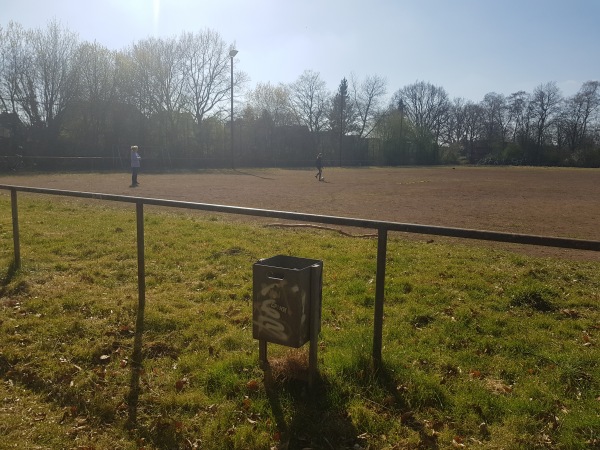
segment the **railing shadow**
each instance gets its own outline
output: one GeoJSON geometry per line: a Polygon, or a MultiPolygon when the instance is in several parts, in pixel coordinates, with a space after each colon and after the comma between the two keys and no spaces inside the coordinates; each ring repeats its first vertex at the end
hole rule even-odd
{"type": "Polygon", "coordinates": [[[126,426],[131,430],[137,428],[137,413],[140,391],[140,377],[143,367],[142,344],[142,330],[136,330],[134,341],[134,345],[132,357],[132,365],[129,392],[127,399],[128,415],[126,426]]]}
{"type": "MultiPolygon", "coordinates": [[[[375,371],[371,372],[373,376],[372,382],[377,384],[387,393],[388,397],[386,404],[386,408],[392,409],[400,418],[403,425],[413,430],[419,434],[419,448],[425,448],[435,450],[439,448],[437,426],[435,423],[429,423],[421,421],[414,415],[413,408],[410,406],[412,402],[407,398],[408,390],[404,383],[407,382],[393,370],[390,369],[387,364],[381,362],[375,371]]],[[[444,395],[438,391],[437,396],[433,395],[435,401],[431,400],[428,407],[433,408],[440,408],[440,396],[444,395]]]]}
{"type": "Polygon", "coordinates": [[[6,288],[15,277],[18,271],[17,263],[13,260],[9,265],[6,270],[6,271],[2,276],[0,280],[0,295],[4,295],[6,288]]]}

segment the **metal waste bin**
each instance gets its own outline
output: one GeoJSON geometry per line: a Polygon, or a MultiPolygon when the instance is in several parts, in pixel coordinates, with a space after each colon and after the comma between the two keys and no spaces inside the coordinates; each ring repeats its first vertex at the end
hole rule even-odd
{"type": "Polygon", "coordinates": [[[282,255],[260,260],[253,265],[253,338],[263,341],[298,348],[311,339],[311,323],[316,334],[320,331],[322,280],[323,261],[282,255]],[[311,319],[312,313],[318,316],[311,319]]]}

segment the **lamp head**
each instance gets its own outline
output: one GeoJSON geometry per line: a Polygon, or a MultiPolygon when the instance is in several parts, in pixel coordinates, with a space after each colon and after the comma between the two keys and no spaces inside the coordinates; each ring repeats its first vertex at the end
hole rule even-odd
{"type": "Polygon", "coordinates": [[[233,58],[234,57],[237,55],[238,51],[239,50],[233,49],[231,49],[229,53],[229,56],[233,58]]]}

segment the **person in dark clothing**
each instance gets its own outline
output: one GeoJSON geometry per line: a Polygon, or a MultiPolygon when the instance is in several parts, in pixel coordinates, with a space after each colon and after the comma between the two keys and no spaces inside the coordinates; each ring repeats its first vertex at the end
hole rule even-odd
{"type": "Polygon", "coordinates": [[[318,181],[322,181],[323,177],[322,176],[322,170],[323,166],[322,159],[322,155],[323,154],[319,153],[316,160],[316,167],[318,171],[318,172],[315,176],[315,178],[318,178],[318,181]]]}
{"type": "Polygon", "coordinates": [[[131,147],[131,162],[132,178],[131,187],[138,187],[137,177],[140,167],[140,162],[141,158],[138,152],[138,147],[139,146],[135,145],[131,147]]]}

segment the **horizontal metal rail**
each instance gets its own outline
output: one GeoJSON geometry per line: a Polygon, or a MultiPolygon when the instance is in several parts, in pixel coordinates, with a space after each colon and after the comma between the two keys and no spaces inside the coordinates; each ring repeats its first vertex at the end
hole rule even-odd
{"type": "Polygon", "coordinates": [[[129,196],[31,187],[8,185],[0,185],[0,190],[10,190],[12,206],[14,250],[15,254],[14,263],[16,269],[20,267],[20,249],[18,231],[17,192],[23,192],[92,199],[136,204],[136,209],[138,228],[138,295],[142,314],[145,300],[143,222],[143,205],[148,205],[206,211],[229,214],[271,218],[352,227],[373,229],[378,231],[377,263],[374,322],[373,349],[372,357],[376,368],[381,364],[383,320],[387,242],[388,231],[392,231],[468,239],[592,251],[596,252],[600,251],[600,241],[490,231],[414,224],[333,216],[211,204],[129,196]]]}
{"type": "Polygon", "coordinates": [[[141,202],[146,205],[162,206],[250,216],[274,218],[289,220],[344,226],[430,235],[530,245],[594,251],[600,251],[600,241],[502,232],[415,224],[324,215],[221,205],[215,204],[191,202],[141,197],[63,190],[7,185],[0,185],[0,189],[42,194],[46,194],[120,202],[135,203],[141,202]]]}

